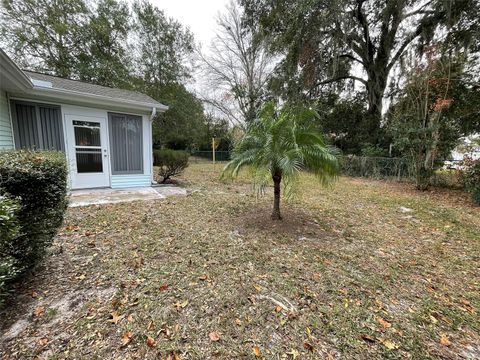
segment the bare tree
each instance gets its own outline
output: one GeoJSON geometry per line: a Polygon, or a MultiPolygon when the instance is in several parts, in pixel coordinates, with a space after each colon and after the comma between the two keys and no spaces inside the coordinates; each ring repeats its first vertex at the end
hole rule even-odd
{"type": "Polygon", "coordinates": [[[217,17],[218,30],[211,44],[207,56],[198,51],[201,62],[201,68],[203,81],[203,86],[201,98],[207,103],[226,116],[233,125],[247,123],[254,119],[266,95],[266,85],[273,67],[273,60],[265,51],[264,43],[257,40],[253,31],[246,29],[242,26],[242,10],[233,0],[227,7],[226,12],[217,17]]]}

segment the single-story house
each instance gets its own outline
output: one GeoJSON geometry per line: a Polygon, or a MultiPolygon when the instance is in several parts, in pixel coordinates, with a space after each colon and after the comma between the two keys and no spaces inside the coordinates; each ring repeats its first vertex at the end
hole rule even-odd
{"type": "Polygon", "coordinates": [[[59,150],[65,152],[69,167],[70,189],[110,187],[115,188],[149,186],[153,183],[152,121],[157,113],[166,111],[168,107],[143,94],[137,92],[113,88],[22,70],[0,48],[0,150],[27,148],[41,150],[59,150]]]}

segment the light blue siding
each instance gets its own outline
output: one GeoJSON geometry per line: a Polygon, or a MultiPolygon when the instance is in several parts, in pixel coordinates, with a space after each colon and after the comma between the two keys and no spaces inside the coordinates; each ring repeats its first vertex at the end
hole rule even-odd
{"type": "Polygon", "coordinates": [[[119,188],[140,187],[146,187],[151,186],[151,175],[146,175],[141,174],[139,175],[113,175],[111,178],[111,188],[119,188]]]}
{"type": "Polygon", "coordinates": [[[9,114],[8,101],[7,96],[5,91],[0,91],[0,150],[10,149],[14,148],[12,131],[10,118],[9,114]]]}

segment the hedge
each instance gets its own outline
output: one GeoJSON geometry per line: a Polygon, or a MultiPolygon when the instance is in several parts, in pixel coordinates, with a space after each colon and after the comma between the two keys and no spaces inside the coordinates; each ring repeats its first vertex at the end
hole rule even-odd
{"type": "Polygon", "coordinates": [[[154,150],[154,165],[159,167],[159,175],[163,178],[161,183],[165,183],[168,180],[173,176],[178,175],[188,166],[189,155],[187,152],[179,150],[163,149],[159,150],[154,150]]]}
{"type": "Polygon", "coordinates": [[[19,272],[16,259],[10,255],[12,247],[15,238],[19,233],[19,226],[17,218],[17,215],[20,205],[18,201],[5,194],[0,194],[0,305],[2,301],[2,295],[7,287],[7,284],[17,276],[19,272]]]}
{"type": "Polygon", "coordinates": [[[12,201],[18,201],[19,205],[15,212],[18,229],[8,242],[0,254],[0,261],[7,259],[14,259],[15,273],[21,273],[35,265],[44,255],[47,248],[51,243],[58,229],[62,224],[67,204],[67,166],[65,156],[62,152],[40,152],[21,150],[0,152],[0,190],[7,196],[2,199],[3,208],[14,206],[12,201]]]}
{"type": "Polygon", "coordinates": [[[466,189],[472,194],[472,199],[475,204],[480,206],[480,159],[475,160],[467,156],[462,162],[461,166],[465,169],[462,174],[462,180],[464,184],[466,189]]]}

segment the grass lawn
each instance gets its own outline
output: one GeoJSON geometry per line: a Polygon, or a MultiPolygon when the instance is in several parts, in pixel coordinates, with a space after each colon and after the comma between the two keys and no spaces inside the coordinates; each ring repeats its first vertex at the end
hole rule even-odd
{"type": "Polygon", "coordinates": [[[390,358],[435,359],[480,359],[480,212],[463,193],[444,190],[422,193],[414,192],[411,185],[362,179],[342,178],[329,189],[321,188],[310,175],[303,175],[297,198],[289,204],[283,204],[284,221],[271,223],[270,216],[273,195],[271,188],[263,198],[256,198],[245,175],[231,184],[219,181],[220,165],[215,172],[210,164],[195,163],[190,166],[180,181],[192,191],[188,196],[155,201],[69,209],[65,225],[52,248],[52,254],[17,291],[16,298],[2,315],[0,351],[6,358],[82,359],[378,359],[390,358]]]}

